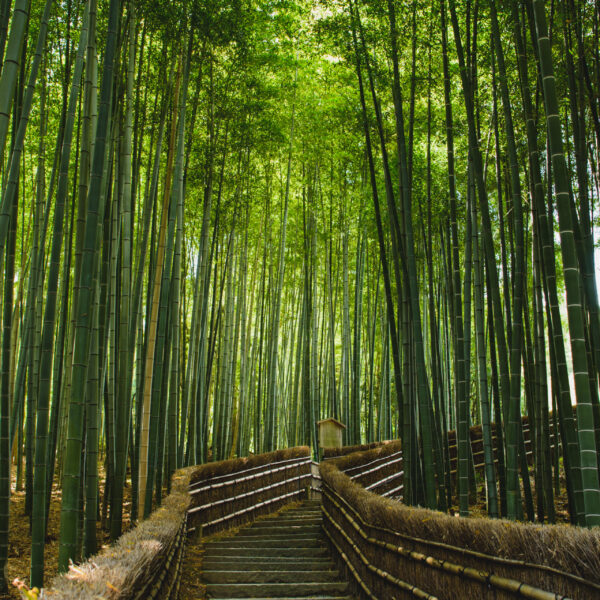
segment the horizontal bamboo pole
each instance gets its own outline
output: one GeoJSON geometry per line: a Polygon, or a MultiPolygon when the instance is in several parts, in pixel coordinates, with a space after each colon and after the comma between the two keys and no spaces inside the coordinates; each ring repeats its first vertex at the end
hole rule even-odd
{"type": "MultiPolygon", "coordinates": [[[[423,600],[438,600],[436,596],[431,595],[423,590],[404,581],[371,564],[356,544],[352,540],[340,525],[332,517],[325,507],[322,507],[322,511],[332,525],[337,529],[340,534],[347,542],[363,563],[365,567],[378,576],[406,592],[410,593],[414,596],[423,600]]],[[[329,536],[329,539],[333,541],[333,537],[329,536]]]]}
{"type": "Polygon", "coordinates": [[[371,591],[367,585],[362,579],[354,566],[348,557],[343,551],[336,541],[329,535],[329,540],[334,546],[338,552],[338,553],[352,574],[355,579],[369,598],[373,600],[379,600],[371,591]]]}
{"type": "MultiPolygon", "coordinates": [[[[347,475],[352,478],[349,474],[354,471],[363,469],[372,465],[375,465],[380,463],[384,463],[383,466],[386,466],[390,461],[390,459],[397,457],[402,457],[402,450],[386,456],[375,459],[363,464],[349,468],[343,471],[347,475]]],[[[336,459],[341,457],[335,457],[336,459]]],[[[379,469],[373,469],[375,471],[379,469]]]]}
{"type": "Polygon", "coordinates": [[[368,490],[372,490],[383,485],[388,482],[403,476],[405,471],[401,470],[393,473],[392,474],[377,481],[367,486],[364,486],[364,489],[368,490]]]}
{"type": "Polygon", "coordinates": [[[396,492],[400,492],[404,488],[403,483],[396,487],[386,491],[380,494],[382,497],[389,497],[396,493],[396,492]]]}
{"type": "Polygon", "coordinates": [[[262,493],[274,488],[279,487],[307,478],[311,478],[311,474],[307,473],[277,482],[264,487],[255,489],[236,496],[232,496],[218,500],[214,502],[194,507],[188,510],[188,514],[193,514],[202,510],[214,507],[219,505],[237,501],[255,495],[262,493]]]}
{"type": "MultiPolygon", "coordinates": [[[[409,559],[426,564],[430,567],[456,575],[462,578],[466,578],[533,600],[568,600],[567,596],[555,594],[516,580],[502,577],[485,571],[478,570],[447,561],[443,561],[427,555],[385,542],[370,536],[363,529],[336,500],[339,495],[325,482],[325,494],[355,530],[367,543],[381,547],[409,559]]],[[[330,514],[323,508],[324,514],[332,521],[330,514]]],[[[454,550],[463,550],[458,548],[454,550]]]]}
{"type": "MultiPolygon", "coordinates": [[[[262,507],[304,493],[305,489],[300,489],[269,499],[246,508],[229,514],[215,520],[207,522],[202,524],[202,527],[209,527],[222,522],[226,521],[230,519],[258,509],[262,507]]],[[[188,533],[192,533],[196,531],[196,527],[192,527],[188,529],[188,533]]]]}
{"type": "MultiPolygon", "coordinates": [[[[306,458],[302,458],[300,463],[298,459],[294,459],[296,464],[290,464],[272,469],[248,475],[231,480],[214,484],[212,483],[199,488],[194,489],[190,491],[190,495],[195,495],[205,491],[208,491],[253,480],[287,470],[300,467],[311,462],[306,458]]],[[[277,464],[281,464],[284,462],[292,462],[290,461],[282,461],[282,463],[274,463],[277,464]]],[[[235,474],[242,472],[246,473],[248,472],[240,471],[235,474]]]]}
{"type": "Polygon", "coordinates": [[[190,485],[190,492],[192,495],[207,489],[213,489],[227,485],[232,485],[245,479],[243,478],[237,478],[232,480],[214,484],[215,481],[223,479],[229,479],[238,475],[241,473],[247,474],[255,471],[261,471],[258,475],[267,474],[273,470],[272,468],[281,465],[292,463],[299,463],[312,462],[309,456],[305,456],[267,464],[247,469],[243,469],[224,475],[215,476],[210,478],[211,484],[199,488],[195,487],[205,482],[207,480],[201,480],[190,485]]]}

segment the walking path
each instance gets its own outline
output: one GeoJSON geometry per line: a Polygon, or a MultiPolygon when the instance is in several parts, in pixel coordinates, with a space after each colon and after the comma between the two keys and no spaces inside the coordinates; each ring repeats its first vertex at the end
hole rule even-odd
{"type": "Polygon", "coordinates": [[[203,582],[207,587],[207,598],[225,600],[236,598],[283,600],[353,600],[349,594],[347,581],[342,580],[334,564],[322,530],[322,515],[319,501],[305,501],[300,506],[286,510],[275,516],[262,519],[242,529],[234,536],[221,538],[206,543],[203,564],[203,582]]]}

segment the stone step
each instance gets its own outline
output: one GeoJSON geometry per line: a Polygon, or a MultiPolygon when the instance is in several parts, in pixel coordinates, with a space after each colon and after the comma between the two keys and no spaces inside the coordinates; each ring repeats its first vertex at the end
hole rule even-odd
{"type": "MultiPolygon", "coordinates": [[[[313,600],[355,600],[353,597],[345,595],[318,595],[309,597],[313,600]]],[[[301,597],[297,596],[289,597],[276,596],[267,598],[263,597],[259,598],[252,598],[252,600],[307,600],[306,596],[301,597]]],[[[211,600],[232,600],[229,598],[221,598],[211,597],[211,600]]],[[[239,597],[238,600],[250,600],[251,597],[247,596],[239,597]]]]}
{"type": "Polygon", "coordinates": [[[208,570],[230,570],[234,571],[246,569],[251,570],[262,570],[266,571],[281,570],[293,570],[302,571],[306,570],[315,571],[323,571],[336,570],[333,561],[327,560],[315,560],[311,557],[300,557],[292,556],[290,557],[271,557],[267,560],[264,559],[260,560],[255,559],[251,560],[223,558],[204,558],[202,564],[204,569],[208,570]]]}
{"type": "Polygon", "coordinates": [[[323,583],[287,583],[223,584],[207,584],[207,594],[209,598],[288,598],[293,597],[306,599],[308,598],[315,599],[321,596],[331,596],[337,594],[347,594],[348,583],[343,582],[327,582],[323,583]]]}
{"type": "Polygon", "coordinates": [[[251,528],[241,531],[236,535],[236,539],[246,540],[250,538],[275,539],[280,538],[284,539],[290,537],[317,537],[321,534],[322,530],[320,526],[307,526],[305,527],[295,527],[259,528],[251,528]]]}
{"type": "Polygon", "coordinates": [[[322,515],[310,516],[288,516],[284,517],[278,517],[270,519],[262,519],[257,521],[249,527],[268,525],[268,526],[290,524],[292,525],[297,524],[311,524],[313,525],[323,523],[322,515]]]}
{"type": "Polygon", "coordinates": [[[321,513],[313,513],[315,514],[303,515],[283,514],[278,516],[261,519],[256,521],[255,524],[257,525],[265,523],[284,523],[309,522],[322,522],[323,518],[321,513]]]}
{"type": "Polygon", "coordinates": [[[235,536],[237,537],[207,543],[206,546],[207,551],[216,548],[251,548],[255,549],[262,548],[311,548],[323,546],[323,540],[317,538],[317,536],[288,536],[287,539],[272,539],[271,537],[261,536],[255,538],[247,539],[242,536],[235,536]]]}
{"type": "Polygon", "coordinates": [[[261,519],[260,521],[256,521],[251,527],[257,527],[260,525],[282,525],[284,524],[295,525],[299,523],[310,525],[316,525],[323,522],[323,518],[320,514],[316,517],[296,517],[285,515],[287,516],[275,517],[271,519],[261,519]]]}
{"type": "Polygon", "coordinates": [[[203,580],[208,583],[223,584],[234,583],[249,584],[291,583],[295,583],[299,581],[307,583],[335,583],[339,578],[339,571],[334,570],[330,571],[321,571],[305,570],[301,571],[287,570],[280,570],[266,571],[253,569],[255,570],[238,570],[234,571],[222,570],[203,570],[203,580]]]}
{"type": "Polygon", "coordinates": [[[264,559],[268,560],[272,557],[310,557],[314,558],[323,557],[329,557],[329,549],[324,546],[305,548],[290,547],[282,548],[265,548],[259,549],[255,547],[231,547],[216,547],[206,551],[205,556],[205,560],[211,558],[229,558],[233,560],[244,557],[252,557],[258,560],[264,559]]]}
{"type": "Polygon", "coordinates": [[[323,523],[323,519],[308,519],[304,520],[298,519],[299,520],[273,521],[262,521],[254,524],[247,528],[240,530],[240,533],[250,530],[259,530],[265,528],[277,528],[281,529],[301,527],[313,527],[320,528],[323,523]]]}
{"type": "Polygon", "coordinates": [[[318,519],[322,519],[322,515],[321,511],[313,511],[315,512],[301,513],[285,513],[272,517],[268,517],[264,519],[261,519],[256,523],[261,522],[275,521],[274,522],[286,520],[297,520],[318,519]]]}
{"type": "Polygon", "coordinates": [[[321,505],[319,501],[310,501],[274,516],[261,519],[237,532],[235,536],[222,538],[206,543],[203,564],[203,580],[207,587],[207,598],[217,600],[250,599],[261,600],[354,600],[348,593],[348,583],[339,581],[340,575],[332,560],[323,535],[321,505]]]}

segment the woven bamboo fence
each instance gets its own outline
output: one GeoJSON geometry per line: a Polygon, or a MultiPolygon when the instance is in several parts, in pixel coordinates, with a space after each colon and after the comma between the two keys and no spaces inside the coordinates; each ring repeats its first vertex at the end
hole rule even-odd
{"type": "Polygon", "coordinates": [[[188,515],[190,533],[208,535],[253,521],[258,516],[272,512],[284,505],[304,497],[311,482],[311,464],[310,449],[306,447],[297,447],[244,458],[205,464],[198,468],[193,475],[190,486],[191,504],[188,515]]]}
{"type": "MultiPolygon", "coordinates": [[[[351,478],[357,480],[364,487],[387,497],[401,497],[403,488],[402,483],[402,453],[400,441],[395,440],[337,448],[328,448],[324,450],[324,461],[370,450],[379,452],[381,460],[379,466],[376,465],[378,458],[373,458],[373,465],[361,464],[347,471],[351,478]]],[[[482,430],[480,425],[470,427],[470,438],[474,469],[478,472],[483,472],[485,467],[482,430]]],[[[450,474],[453,479],[457,475],[457,451],[455,430],[448,432],[448,444],[450,468],[450,474]]],[[[530,429],[527,415],[522,420],[526,455],[529,462],[533,462],[533,455],[530,429]]],[[[492,423],[492,443],[496,445],[495,425],[492,423]]],[[[550,447],[553,455],[556,440],[552,434],[550,447]]],[[[497,448],[494,446],[494,462],[497,463],[497,448]]]]}
{"type": "Polygon", "coordinates": [[[187,513],[191,498],[188,492],[190,479],[198,467],[190,467],[176,472],[173,477],[171,494],[165,498],[161,506],[146,520],[119,538],[113,546],[105,549],[84,563],[71,566],[68,573],[56,577],[50,586],[42,591],[41,599],[88,600],[107,599],[137,600],[148,599],[173,600],[178,598],[180,577],[184,557],[187,532],[187,513]]]}
{"type": "Polygon", "coordinates": [[[362,598],[417,598],[453,600],[527,598],[534,600],[555,600],[565,598],[577,600],[600,598],[600,527],[592,530],[563,525],[545,526],[479,518],[456,518],[439,512],[409,507],[371,492],[351,478],[360,464],[372,463],[368,470],[378,466],[382,448],[322,463],[324,527],[340,565],[355,583],[357,594],[362,598]]]}
{"type": "Polygon", "coordinates": [[[172,492],[149,518],[121,537],[116,543],[80,565],[72,565],[68,573],[55,578],[49,587],[42,591],[40,600],[176,600],[179,596],[179,587],[186,543],[189,534],[212,533],[249,522],[258,516],[276,510],[285,504],[301,498],[310,484],[311,474],[310,450],[306,447],[299,447],[266,454],[191,467],[175,472],[172,483],[172,492]]]}

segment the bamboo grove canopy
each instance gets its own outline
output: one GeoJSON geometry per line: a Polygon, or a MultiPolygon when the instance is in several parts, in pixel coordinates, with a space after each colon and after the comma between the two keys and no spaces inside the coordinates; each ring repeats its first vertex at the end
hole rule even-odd
{"type": "Polygon", "coordinates": [[[170,0],[0,0],[0,254],[3,262],[0,391],[0,566],[7,564],[10,490],[24,490],[31,524],[31,584],[43,585],[47,518],[53,489],[61,488],[59,568],[95,552],[98,513],[115,540],[126,524],[148,516],[178,467],[305,444],[318,451],[316,421],[329,417],[345,423],[345,445],[400,438],[404,464],[404,504],[469,513],[479,486],[484,486],[488,516],[555,522],[561,483],[565,482],[570,522],[580,526],[600,525],[600,325],[597,278],[600,183],[600,57],[598,0],[530,0],[170,0]],[[468,428],[481,425],[485,473],[475,475],[468,428]],[[447,431],[456,429],[457,474],[451,474],[447,431]],[[524,441],[522,415],[528,416],[532,452],[524,441]]]}

